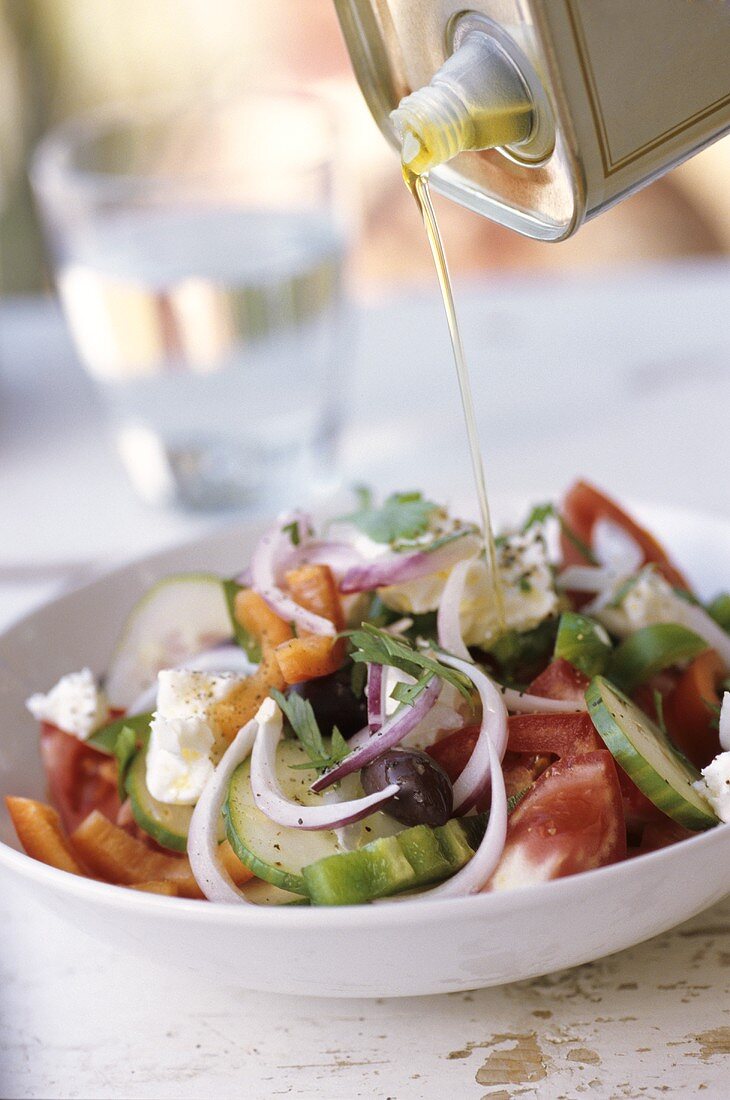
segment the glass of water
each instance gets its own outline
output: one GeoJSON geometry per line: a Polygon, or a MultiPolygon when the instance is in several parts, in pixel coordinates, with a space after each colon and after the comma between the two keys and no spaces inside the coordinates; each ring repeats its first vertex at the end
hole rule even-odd
{"type": "Polygon", "coordinates": [[[150,502],[205,508],[243,506],[261,501],[278,506],[305,498],[333,472],[341,383],[342,271],[345,235],[337,203],[337,133],[330,108],[314,96],[251,94],[236,100],[204,105],[156,104],[104,110],[69,122],[47,136],[37,149],[32,166],[32,181],[46,224],[61,300],[81,359],[99,387],[121,458],[138,493],[150,502]]]}

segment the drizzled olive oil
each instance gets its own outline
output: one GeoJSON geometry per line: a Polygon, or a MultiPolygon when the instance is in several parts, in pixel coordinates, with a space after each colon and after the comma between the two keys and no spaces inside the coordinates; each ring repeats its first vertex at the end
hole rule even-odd
{"type": "Polygon", "coordinates": [[[427,174],[419,175],[406,165],[402,165],[405,184],[415,200],[422,218],[435,267],[447,320],[464,416],[471,461],[485,543],[485,554],[490,586],[492,591],[499,634],[505,631],[504,602],[488,499],[483,461],[475,416],[471,384],[456,313],[452,286],[444,249],[430,193],[427,174]]]}

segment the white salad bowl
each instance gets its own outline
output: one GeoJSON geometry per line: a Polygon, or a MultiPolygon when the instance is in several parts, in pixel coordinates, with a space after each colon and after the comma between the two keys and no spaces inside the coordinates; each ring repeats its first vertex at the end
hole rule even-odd
{"type": "MultiPolygon", "coordinates": [[[[606,868],[543,884],[493,895],[340,908],[238,907],[156,896],[77,877],[43,865],[19,851],[7,813],[0,806],[0,870],[24,882],[30,894],[65,921],[137,955],[200,971],[215,980],[251,989],[315,996],[403,996],[463,990],[520,980],[578,964],[627,948],[686,920],[730,893],[730,827],[721,826],[674,846],[606,868]]],[[[259,524],[240,527],[123,567],[38,609],[0,635],[0,695],[3,719],[0,741],[0,795],[46,796],[36,725],[23,705],[30,691],[46,689],[64,673],[87,665],[102,673],[121,624],[136,598],[153,582],[173,572],[206,569],[230,575],[241,569],[261,528],[259,524]]],[[[701,594],[711,595],[730,584],[730,522],[662,508],[635,509],[695,577],[701,594]]]]}

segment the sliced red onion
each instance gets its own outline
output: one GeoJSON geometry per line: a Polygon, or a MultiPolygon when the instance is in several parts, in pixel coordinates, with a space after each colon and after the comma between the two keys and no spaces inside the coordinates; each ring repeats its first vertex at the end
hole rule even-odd
{"type": "Polygon", "coordinates": [[[730,635],[699,605],[693,604],[671,592],[672,610],[671,619],[665,617],[663,621],[670,621],[684,626],[693,631],[709,644],[720,656],[726,668],[730,668],[730,635]]]}
{"type": "Polygon", "coordinates": [[[500,691],[508,711],[512,713],[559,713],[582,712],[587,710],[587,705],[584,700],[576,701],[557,700],[504,687],[500,687],[500,691]]]}
{"type": "Polygon", "coordinates": [[[591,530],[591,546],[600,564],[612,568],[615,573],[632,574],[642,567],[645,557],[642,548],[624,528],[608,519],[600,517],[591,530]]]}
{"type": "Polygon", "coordinates": [[[251,561],[252,588],[262,597],[273,611],[287,622],[292,622],[304,632],[320,635],[334,635],[336,631],[332,621],[309,611],[297,603],[279,587],[278,578],[286,560],[291,556],[291,539],[285,528],[297,523],[300,528],[309,528],[309,518],[298,513],[291,513],[280,518],[276,525],[261,537],[254,550],[251,561]]]}
{"type": "Polygon", "coordinates": [[[367,709],[369,729],[374,732],[380,729],[384,721],[385,709],[383,694],[383,690],[385,678],[383,674],[383,665],[370,663],[367,666],[367,709]]]}
{"type": "Polygon", "coordinates": [[[413,730],[436,702],[441,691],[442,682],[435,674],[412,705],[402,704],[391,718],[384,722],[380,729],[373,733],[338,764],[315,780],[310,789],[318,793],[345,776],[364,767],[383,753],[399,744],[407,734],[413,730]]]}
{"type": "Polygon", "coordinates": [[[441,898],[461,896],[477,893],[485,887],[499,863],[505,846],[508,814],[505,786],[501,765],[497,750],[489,738],[486,743],[489,751],[489,766],[491,778],[491,802],[487,827],[483,838],[474,855],[464,867],[448,880],[436,887],[418,896],[424,898],[441,898]]]}
{"type": "Polygon", "coordinates": [[[227,796],[232,774],[241,762],[247,758],[251,751],[267,704],[275,705],[273,700],[267,699],[253,719],[240,729],[206,784],[193,812],[188,835],[187,850],[193,874],[201,890],[210,901],[239,904],[250,904],[243,893],[236,885],[218,858],[218,829],[222,806],[227,796]]]}
{"type": "Polygon", "coordinates": [[[482,717],[479,735],[469,760],[454,784],[453,791],[453,814],[464,814],[476,804],[489,787],[491,769],[490,765],[492,746],[500,762],[507,747],[508,732],[507,723],[507,709],[499,687],[482,671],[469,662],[440,653],[440,660],[445,664],[459,671],[470,679],[478,691],[482,706],[482,717]]]}
{"type": "Polygon", "coordinates": [[[721,748],[725,751],[730,751],[730,692],[724,691],[719,721],[719,739],[721,748]]]}
{"type": "Polygon", "coordinates": [[[462,636],[460,614],[463,597],[472,561],[468,559],[460,562],[453,568],[445,584],[437,612],[437,629],[439,646],[443,649],[464,661],[470,662],[471,658],[462,636]]]}
{"type": "Polygon", "coordinates": [[[269,818],[282,826],[306,830],[335,829],[358,821],[374,812],[399,791],[398,784],[391,784],[382,790],[367,796],[342,802],[312,806],[304,806],[285,797],[279,786],[276,775],[276,750],[282,735],[282,714],[273,700],[266,700],[259,711],[260,721],[251,756],[251,788],[256,805],[269,818]],[[263,710],[270,701],[274,708],[263,710]]]}
{"type": "Polygon", "coordinates": [[[292,569],[304,564],[321,564],[329,566],[338,581],[350,570],[362,564],[363,558],[356,548],[347,542],[318,539],[308,539],[295,548],[285,563],[284,569],[292,569]]]}
{"type": "Polygon", "coordinates": [[[602,592],[608,587],[614,586],[619,576],[614,569],[604,566],[585,566],[573,565],[565,568],[557,577],[557,586],[563,590],[588,593],[592,594],[602,592]]]}
{"type": "Polygon", "coordinates": [[[468,530],[462,535],[431,551],[425,549],[407,553],[394,553],[373,562],[355,567],[347,571],[340,584],[341,593],[352,593],[405,583],[449,569],[463,559],[473,557],[480,552],[482,545],[480,538],[468,530]]]}

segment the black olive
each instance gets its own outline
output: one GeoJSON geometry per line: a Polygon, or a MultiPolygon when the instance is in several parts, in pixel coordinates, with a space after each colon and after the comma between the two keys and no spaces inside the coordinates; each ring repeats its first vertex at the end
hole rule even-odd
{"type": "Polygon", "coordinates": [[[390,749],[361,770],[361,783],[366,794],[374,793],[393,783],[398,784],[400,791],[381,807],[399,822],[408,825],[425,824],[431,826],[443,825],[451,816],[453,809],[453,788],[448,776],[438,763],[424,752],[410,749],[390,749]]]}
{"type": "Polygon", "coordinates": [[[358,698],[351,689],[351,673],[352,667],[349,662],[345,667],[330,675],[301,683],[291,689],[310,702],[322,734],[331,737],[333,727],[336,725],[343,737],[347,739],[367,724],[367,709],[365,697],[358,698]]]}

